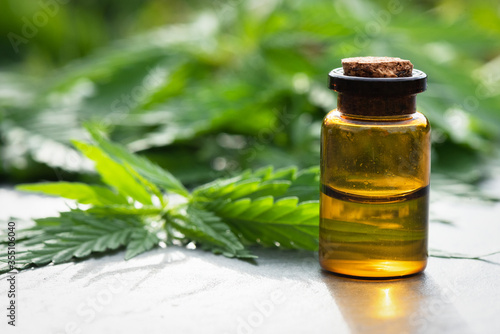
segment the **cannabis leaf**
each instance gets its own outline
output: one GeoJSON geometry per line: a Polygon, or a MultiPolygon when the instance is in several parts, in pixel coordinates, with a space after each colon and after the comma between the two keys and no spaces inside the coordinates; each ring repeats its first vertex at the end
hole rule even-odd
{"type": "Polygon", "coordinates": [[[18,186],[17,189],[19,190],[43,193],[50,195],[54,195],[75,200],[81,204],[104,205],[114,205],[127,204],[126,197],[116,193],[105,187],[97,185],[89,185],[81,183],[55,182],[57,183],[47,183],[25,184],[18,186]]]}
{"type": "Polygon", "coordinates": [[[254,199],[270,195],[279,198],[286,196],[296,196],[300,201],[317,200],[319,195],[318,189],[319,185],[319,168],[315,167],[298,172],[296,167],[285,168],[280,170],[274,171],[272,167],[266,167],[254,172],[246,171],[236,177],[218,180],[196,188],[192,191],[196,201],[203,201],[203,198],[210,200],[215,199],[220,199],[235,200],[243,198],[247,198],[254,199]]]}
{"type": "Polygon", "coordinates": [[[182,233],[188,238],[202,242],[206,248],[210,249],[217,254],[222,254],[228,257],[251,258],[255,258],[243,245],[228,225],[222,222],[221,218],[209,211],[198,208],[193,205],[189,205],[184,215],[180,215],[171,221],[172,226],[182,233]]]}
{"type": "Polygon", "coordinates": [[[137,155],[130,153],[128,150],[121,146],[108,141],[96,130],[89,126],[86,126],[87,130],[103,152],[116,161],[120,163],[127,163],[133,171],[159,187],[164,189],[187,197],[189,193],[179,180],[176,179],[172,174],[156,165],[152,163],[148,160],[137,155]]]}
{"type": "Polygon", "coordinates": [[[95,168],[100,175],[103,182],[114,188],[117,192],[125,196],[128,196],[137,201],[143,204],[152,204],[151,199],[151,195],[140,182],[137,178],[133,176],[131,172],[125,167],[109,157],[102,150],[96,146],[90,145],[80,142],[74,141],[74,144],[82,153],[95,162],[95,168]]]}
{"type": "Polygon", "coordinates": [[[212,210],[220,217],[241,233],[247,241],[268,246],[274,245],[289,248],[316,250],[318,246],[318,222],[319,204],[315,201],[305,202],[299,203],[298,197],[291,197],[285,198],[275,201],[272,196],[265,196],[253,200],[249,198],[240,199],[236,201],[216,203],[205,206],[212,210]]]}
{"type": "MultiPolygon", "coordinates": [[[[33,233],[30,238],[20,241],[16,246],[18,255],[16,259],[15,269],[22,269],[32,264],[43,265],[50,263],[61,263],[66,262],[73,258],[81,258],[92,254],[116,249],[127,245],[127,256],[131,254],[136,255],[151,248],[147,243],[142,242],[140,246],[135,245],[139,235],[143,239],[148,238],[156,241],[154,234],[144,229],[142,219],[136,216],[108,216],[104,217],[78,210],[74,210],[61,213],[59,217],[52,217],[35,220],[36,225],[28,230],[33,233]]],[[[5,263],[0,265],[0,272],[7,271],[11,268],[5,263]]],[[[5,258],[3,253],[1,259],[5,258]]]]}
{"type": "MultiPolygon", "coordinates": [[[[224,256],[251,259],[255,257],[246,246],[257,244],[290,248],[301,248],[313,250],[317,248],[317,229],[318,202],[309,200],[317,196],[319,174],[317,169],[298,171],[295,167],[278,170],[268,167],[253,172],[246,171],[232,178],[218,180],[194,189],[191,193],[171,174],[144,158],[129,152],[124,148],[109,141],[96,130],[88,127],[89,132],[94,140],[94,145],[74,140],[73,145],[94,163],[104,185],[91,185],[68,182],[28,184],[17,186],[19,190],[37,192],[76,200],[78,207],[54,217],[37,219],[34,226],[19,231],[18,248],[17,263],[11,268],[5,260],[0,266],[0,272],[36,265],[67,262],[74,258],[83,258],[91,255],[121,248],[125,248],[125,259],[129,259],[162,243],[166,245],[195,243],[202,248],[224,256]]],[[[0,258],[5,259],[6,250],[0,249],[0,258]]],[[[6,245],[5,239],[1,247],[6,245]]]]}
{"type": "Polygon", "coordinates": [[[127,246],[125,256],[126,260],[130,259],[144,252],[149,250],[158,245],[160,239],[157,235],[154,230],[152,232],[151,230],[142,228],[143,229],[137,229],[131,232],[130,242],[127,246]]]}

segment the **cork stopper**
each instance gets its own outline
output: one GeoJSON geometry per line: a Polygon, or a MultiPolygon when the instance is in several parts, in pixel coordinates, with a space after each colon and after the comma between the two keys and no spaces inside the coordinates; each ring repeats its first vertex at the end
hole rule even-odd
{"type": "Polygon", "coordinates": [[[354,57],[352,58],[348,58],[342,59],[342,65],[345,76],[350,76],[380,78],[403,77],[412,77],[413,64],[409,60],[393,57],[354,57]]]}

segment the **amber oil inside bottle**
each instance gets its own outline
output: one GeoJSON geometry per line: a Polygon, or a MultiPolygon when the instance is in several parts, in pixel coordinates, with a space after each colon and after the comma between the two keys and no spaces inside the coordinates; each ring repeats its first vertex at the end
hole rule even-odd
{"type": "MultiPolygon", "coordinates": [[[[339,98],[338,107],[325,117],[322,128],[321,153],[320,236],[319,262],[323,268],[334,273],[360,277],[385,278],[406,276],[420,272],[425,268],[427,260],[428,218],[428,200],[430,168],[430,126],[425,116],[415,110],[415,94],[423,90],[422,84],[408,79],[407,90],[382,90],[378,96],[370,89],[366,95],[362,89],[353,94],[347,91],[350,87],[338,85],[339,98]]],[[[371,84],[381,83],[375,79],[371,84]]]]}

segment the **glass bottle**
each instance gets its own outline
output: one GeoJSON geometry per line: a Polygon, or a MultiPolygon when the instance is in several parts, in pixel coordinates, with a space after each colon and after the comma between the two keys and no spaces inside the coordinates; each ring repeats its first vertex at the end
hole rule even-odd
{"type": "Polygon", "coordinates": [[[324,269],[335,273],[360,277],[388,278],[405,276],[423,271],[427,263],[428,218],[428,206],[430,167],[430,125],[425,116],[416,111],[416,94],[426,90],[426,74],[414,69],[411,77],[380,78],[345,76],[341,67],[330,72],[330,88],[338,93],[338,104],[336,109],[327,114],[323,122],[321,140],[321,179],[319,257],[321,265],[324,269]]]}

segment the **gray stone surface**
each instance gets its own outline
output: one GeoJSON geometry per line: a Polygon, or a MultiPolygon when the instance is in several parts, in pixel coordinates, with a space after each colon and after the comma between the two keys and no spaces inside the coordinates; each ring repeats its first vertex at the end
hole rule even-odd
{"type": "MultiPolygon", "coordinates": [[[[431,258],[424,274],[401,280],[385,281],[361,281],[339,277],[320,271],[316,254],[305,252],[256,249],[257,264],[216,256],[206,252],[173,247],[166,249],[157,249],[126,262],[122,252],[78,262],[25,271],[18,275],[18,327],[12,328],[6,324],[7,283],[5,275],[0,277],[0,333],[327,333],[500,333],[500,254],[488,257],[491,262],[472,260],[431,258]]],[[[446,192],[433,192],[432,213],[435,218],[452,221],[454,225],[431,222],[431,248],[463,253],[480,254],[500,250],[500,203],[483,202],[473,198],[448,196],[446,192]]],[[[29,217],[52,215],[72,204],[58,199],[22,194],[5,188],[0,190],[0,223],[5,225],[9,216],[17,216],[20,222],[29,217]]],[[[500,196],[500,182],[492,181],[486,188],[500,196]]]]}

